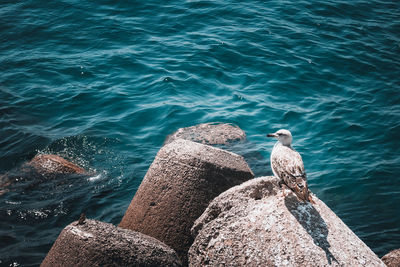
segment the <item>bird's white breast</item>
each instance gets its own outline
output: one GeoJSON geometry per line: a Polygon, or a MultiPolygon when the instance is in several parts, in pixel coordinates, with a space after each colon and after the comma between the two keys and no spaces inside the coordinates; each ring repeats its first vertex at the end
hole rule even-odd
{"type": "Polygon", "coordinates": [[[271,167],[274,175],[280,178],[283,178],[281,172],[284,171],[289,173],[294,176],[303,175],[304,173],[304,165],[301,157],[299,153],[290,147],[282,145],[279,141],[274,146],[271,155],[271,167]]]}

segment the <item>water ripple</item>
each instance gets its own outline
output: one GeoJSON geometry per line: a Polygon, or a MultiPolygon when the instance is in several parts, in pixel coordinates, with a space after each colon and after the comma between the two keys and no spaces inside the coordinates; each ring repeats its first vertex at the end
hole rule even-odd
{"type": "Polygon", "coordinates": [[[234,122],[246,131],[249,142],[245,147],[235,147],[235,151],[243,154],[257,175],[270,175],[269,154],[274,143],[265,137],[266,133],[281,128],[289,128],[294,136],[294,146],[303,155],[311,189],[324,201],[380,256],[392,249],[400,247],[400,214],[395,208],[400,199],[398,178],[400,155],[398,142],[400,130],[399,58],[400,46],[399,31],[400,23],[394,10],[399,10],[399,3],[376,0],[370,1],[279,1],[266,4],[260,1],[235,2],[209,1],[155,1],[110,3],[106,1],[96,3],[71,1],[40,3],[29,1],[21,3],[3,3],[0,7],[0,72],[0,174],[17,171],[18,167],[38,153],[51,153],[63,156],[95,172],[89,179],[70,178],[63,181],[34,181],[27,179],[13,184],[7,193],[0,196],[1,239],[7,244],[0,249],[0,262],[6,264],[38,265],[63,227],[85,211],[89,217],[117,224],[166,136],[178,128],[210,121],[234,122]]]}

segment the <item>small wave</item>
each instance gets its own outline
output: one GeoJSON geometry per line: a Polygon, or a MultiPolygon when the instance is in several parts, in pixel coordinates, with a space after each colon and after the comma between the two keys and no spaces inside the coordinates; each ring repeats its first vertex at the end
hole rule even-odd
{"type": "Polygon", "coordinates": [[[0,65],[2,76],[0,88],[0,174],[8,173],[39,153],[56,154],[86,169],[91,175],[39,181],[15,181],[1,197],[2,230],[15,224],[12,233],[16,237],[0,249],[0,255],[11,255],[6,264],[38,265],[67,221],[75,220],[86,207],[96,219],[105,219],[117,223],[167,135],[181,127],[212,121],[234,122],[245,130],[250,146],[245,155],[257,175],[272,174],[267,161],[274,142],[264,136],[272,129],[289,128],[293,133],[295,148],[302,153],[313,191],[362,236],[367,237],[368,245],[378,254],[395,247],[396,233],[382,237],[377,233],[400,228],[400,215],[389,209],[400,201],[398,178],[400,162],[398,150],[400,112],[398,20],[395,13],[396,4],[379,1],[363,1],[360,5],[347,1],[294,1],[289,5],[280,1],[268,3],[261,1],[211,1],[161,2],[143,1],[134,5],[120,1],[119,5],[84,3],[72,0],[67,3],[51,1],[34,4],[30,1],[3,4],[1,8],[0,65]],[[24,241],[36,234],[35,243],[24,241]],[[368,231],[377,232],[368,236],[368,231]]]}
{"type": "Polygon", "coordinates": [[[10,201],[6,200],[5,203],[13,205],[19,205],[23,202],[19,201],[10,201]]]}
{"type": "Polygon", "coordinates": [[[102,177],[102,175],[101,174],[97,174],[99,175],[92,176],[87,179],[87,180],[93,182],[91,181],[96,181],[101,179],[102,177]]]}

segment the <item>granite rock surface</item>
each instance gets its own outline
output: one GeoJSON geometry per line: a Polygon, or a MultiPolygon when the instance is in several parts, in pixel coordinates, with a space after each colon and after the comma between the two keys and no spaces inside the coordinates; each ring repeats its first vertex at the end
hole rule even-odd
{"type": "Polygon", "coordinates": [[[178,139],[161,148],[131,202],[120,224],[121,227],[137,231],[156,238],[167,244],[176,251],[181,258],[184,266],[187,262],[187,252],[193,241],[190,231],[194,221],[203,213],[210,201],[224,191],[254,177],[252,172],[244,159],[240,156],[230,152],[213,147],[182,139],[178,139]]]}
{"type": "Polygon", "coordinates": [[[197,219],[192,228],[192,233],[195,240],[189,251],[189,266],[324,266],[385,266],[366,244],[359,239],[325,204],[314,195],[312,195],[315,204],[307,203],[300,201],[291,190],[283,191],[278,184],[279,180],[275,177],[262,177],[254,179],[232,188],[220,195],[212,201],[204,213],[197,219]]]}
{"type": "Polygon", "coordinates": [[[191,141],[209,145],[227,145],[233,142],[238,141],[242,141],[246,139],[246,133],[236,125],[227,123],[204,123],[189,127],[181,128],[166,138],[165,143],[166,144],[170,143],[175,140],[180,139],[190,140],[191,141]]]}
{"type": "Polygon", "coordinates": [[[76,266],[168,266],[181,266],[181,263],[175,252],[169,247],[163,243],[153,238],[137,232],[119,228],[110,224],[93,220],[85,220],[82,224],[76,221],[65,227],[60,234],[42,263],[40,267],[55,266],[65,267],[76,266]]]}
{"type": "Polygon", "coordinates": [[[381,258],[384,263],[389,267],[399,267],[400,265],[400,249],[395,249],[397,250],[393,250],[388,253],[381,258]]]}

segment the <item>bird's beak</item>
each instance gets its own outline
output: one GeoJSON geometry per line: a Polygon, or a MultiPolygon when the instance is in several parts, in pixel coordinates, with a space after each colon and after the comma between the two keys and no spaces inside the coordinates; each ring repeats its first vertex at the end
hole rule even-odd
{"type": "Polygon", "coordinates": [[[276,137],[278,136],[274,133],[272,134],[268,134],[265,136],[270,137],[276,137]]]}

